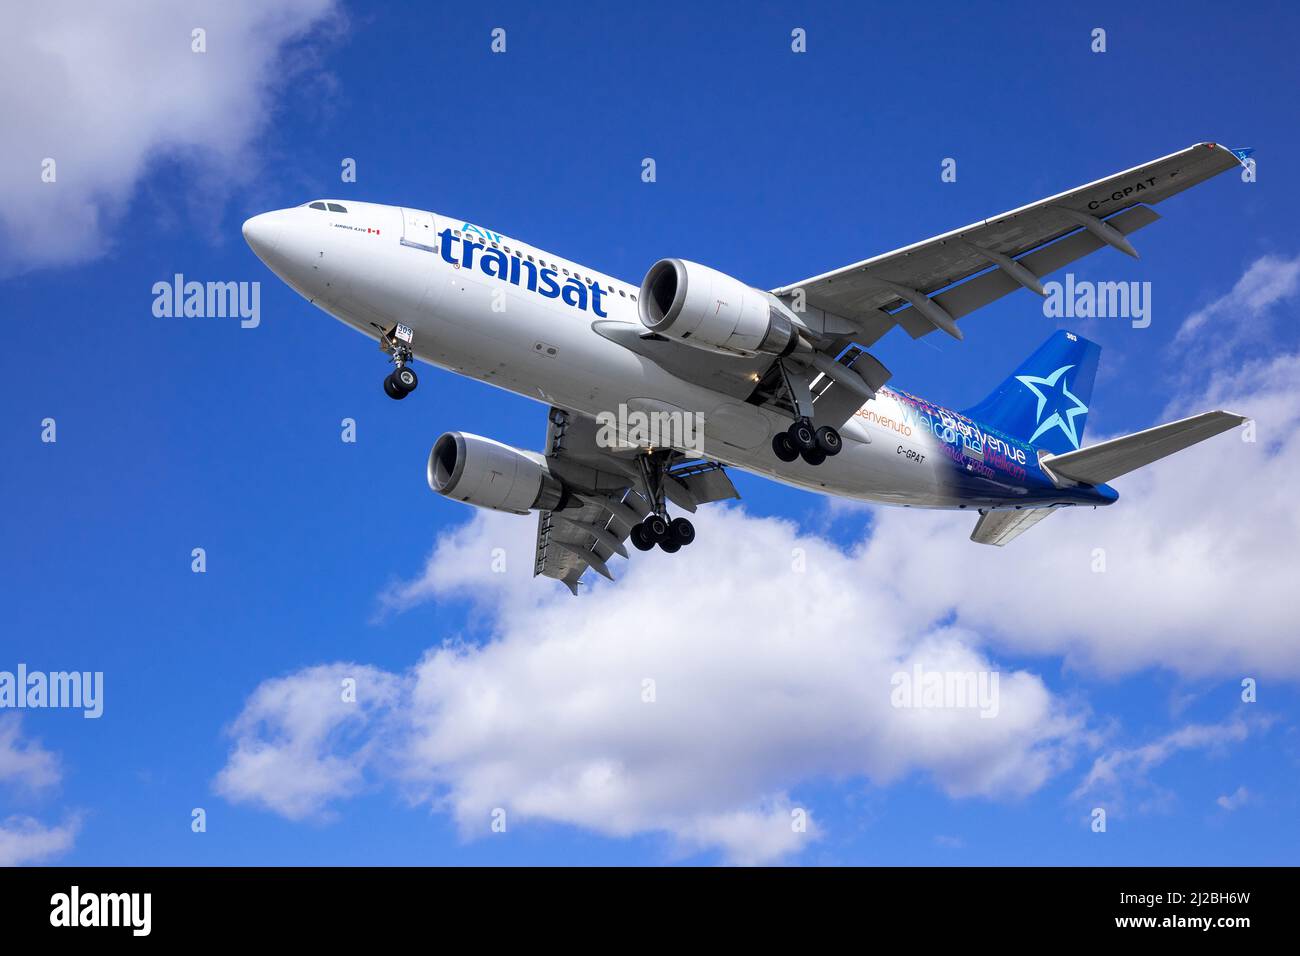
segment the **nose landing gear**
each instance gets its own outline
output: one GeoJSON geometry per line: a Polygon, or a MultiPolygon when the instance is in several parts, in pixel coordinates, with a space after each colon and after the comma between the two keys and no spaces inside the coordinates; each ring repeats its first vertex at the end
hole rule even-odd
{"type": "Polygon", "coordinates": [[[389,397],[398,400],[403,399],[418,386],[418,379],[414,371],[402,364],[386,377],[384,381],[384,390],[389,397]]]}
{"type": "Polygon", "coordinates": [[[398,324],[392,329],[385,332],[380,340],[380,349],[391,356],[391,361],[396,367],[384,380],[383,386],[386,394],[397,401],[403,399],[418,386],[418,378],[413,369],[406,366],[414,358],[413,343],[414,330],[402,324],[398,324]]]}

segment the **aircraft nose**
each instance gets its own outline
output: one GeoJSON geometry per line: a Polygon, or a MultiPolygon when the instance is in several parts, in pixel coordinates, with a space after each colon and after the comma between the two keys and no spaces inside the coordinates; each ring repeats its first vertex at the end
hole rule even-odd
{"type": "Polygon", "coordinates": [[[254,216],[245,221],[242,228],[242,233],[247,243],[257,256],[270,266],[270,257],[274,255],[283,225],[282,218],[272,211],[254,216]]]}

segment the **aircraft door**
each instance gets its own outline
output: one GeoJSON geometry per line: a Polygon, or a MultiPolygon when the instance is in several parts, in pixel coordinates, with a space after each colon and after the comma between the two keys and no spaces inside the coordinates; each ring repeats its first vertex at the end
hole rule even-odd
{"type": "Polygon", "coordinates": [[[402,244],[427,251],[432,252],[436,250],[436,226],[434,216],[428,212],[403,207],[402,211],[403,219],[403,233],[402,244]]]}

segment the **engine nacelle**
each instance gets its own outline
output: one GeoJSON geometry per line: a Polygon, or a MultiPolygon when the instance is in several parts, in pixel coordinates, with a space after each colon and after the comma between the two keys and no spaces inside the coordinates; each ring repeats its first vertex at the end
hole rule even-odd
{"type": "Polygon", "coordinates": [[[458,432],[448,432],[437,439],[428,459],[427,479],[432,490],[446,497],[485,508],[524,515],[534,509],[557,510],[567,504],[568,494],[562,483],[551,474],[542,455],[521,450],[484,437],[458,432]]]}
{"type": "Polygon", "coordinates": [[[643,325],[651,331],[705,350],[744,355],[767,354],[788,355],[799,342],[798,331],[788,317],[776,308],[768,295],[714,269],[687,260],[663,259],[652,266],[642,283],[638,300],[639,317],[643,325]]]}

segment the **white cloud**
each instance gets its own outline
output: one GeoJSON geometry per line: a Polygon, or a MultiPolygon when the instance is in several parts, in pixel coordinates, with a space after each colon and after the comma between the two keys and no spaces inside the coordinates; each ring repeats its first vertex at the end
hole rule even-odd
{"type": "Polygon", "coordinates": [[[1229,812],[1234,811],[1245,805],[1252,797],[1245,786],[1239,786],[1235,792],[1229,795],[1222,795],[1217,798],[1216,803],[1219,807],[1229,812]]]}
{"type": "Polygon", "coordinates": [[[1300,255],[1289,259],[1279,255],[1265,255],[1254,261],[1236,283],[1231,291],[1198,310],[1188,317],[1178,331],[1176,341],[1183,344],[1190,343],[1197,335],[1208,336],[1217,344],[1225,342],[1234,343],[1250,332],[1259,333],[1267,330],[1260,323],[1278,303],[1294,297],[1300,289],[1300,255]]]}
{"type": "MultiPolygon", "coordinates": [[[[1135,795],[1139,798],[1137,809],[1142,811],[1160,808],[1172,802],[1174,795],[1152,781],[1152,772],[1180,753],[1197,750],[1220,756],[1231,746],[1242,742],[1252,735],[1266,731],[1275,721],[1271,716],[1247,717],[1239,714],[1217,724],[1188,724],[1139,746],[1112,748],[1100,754],[1074,792],[1074,797],[1104,800],[1111,811],[1126,809],[1135,795]]],[[[1230,798],[1220,797],[1219,804],[1230,810],[1223,801],[1230,798]]],[[[1244,791],[1238,793],[1244,801],[1244,791]]]]}
{"type": "Polygon", "coordinates": [[[23,740],[21,736],[21,720],[18,714],[0,715],[0,784],[9,785],[25,791],[40,790],[57,784],[62,777],[57,756],[44,748],[37,742],[23,740]]]}
{"type": "MultiPolygon", "coordinates": [[[[17,714],[2,714],[0,718],[0,785],[23,796],[29,796],[55,786],[61,781],[62,773],[57,756],[41,746],[39,742],[24,738],[21,732],[21,717],[17,714]]],[[[47,826],[30,816],[14,815],[0,820],[0,866],[13,866],[43,861],[71,848],[80,825],[79,818],[74,817],[59,826],[47,826]]]]}
{"type": "Polygon", "coordinates": [[[737,865],[764,865],[800,852],[809,842],[820,838],[820,830],[810,816],[804,829],[797,829],[794,823],[795,815],[807,809],[792,806],[783,794],[763,806],[691,817],[672,831],[683,851],[721,849],[725,859],[737,865]]]}
{"type": "Polygon", "coordinates": [[[321,23],[333,10],[334,0],[286,0],[273,4],[242,0],[213,3],[147,0],[124,7],[87,0],[49,4],[12,4],[5,12],[6,51],[0,62],[0,115],[5,116],[5,146],[0,159],[0,275],[94,258],[109,245],[108,232],[155,161],[180,156],[197,169],[220,172],[225,180],[249,176],[248,145],[266,122],[283,46],[321,23]],[[198,26],[207,30],[207,53],[191,52],[191,31],[198,26]],[[41,181],[44,159],[56,160],[57,182],[41,181]]]}
{"type": "Polygon", "coordinates": [[[252,802],[292,819],[329,818],[326,805],[332,800],[352,795],[362,786],[363,769],[376,744],[363,735],[374,714],[391,705],[397,689],[395,679],[373,667],[339,663],[306,669],[290,677],[268,680],[260,685],[230,729],[237,742],[216,782],[217,792],[235,802],[252,802]],[[348,681],[352,681],[356,694],[347,695],[348,681]]]}
{"type": "Polygon", "coordinates": [[[0,821],[0,866],[14,866],[41,862],[65,852],[72,847],[80,827],[79,821],[75,818],[57,826],[46,826],[29,816],[12,816],[0,821]]]}
{"type": "Polygon", "coordinates": [[[731,862],[765,862],[785,857],[818,836],[815,809],[799,804],[798,785],[828,776],[888,783],[920,773],[953,797],[1017,797],[1034,791],[1066,764],[1085,737],[1082,718],[1055,699],[1038,677],[1023,671],[1000,673],[998,717],[985,720],[974,710],[900,710],[891,706],[891,675],[921,662],[926,670],[984,671],[996,668],[960,629],[909,624],[885,577],[859,574],[858,560],[821,539],[802,536],[792,524],[724,507],[705,519],[709,532],[679,556],[643,555],[617,586],[599,586],[578,600],[531,579],[532,529],[508,516],[480,514],[442,539],[417,590],[444,598],[471,593],[496,606],[489,643],[450,643],[432,650],[410,672],[388,678],[403,694],[369,738],[375,746],[363,768],[338,752],[313,716],[338,673],[317,668],[262,686],[237,722],[239,741],[222,779],[243,778],[239,793],[293,816],[298,804],[280,799],[276,789],[285,777],[315,788],[312,807],[356,790],[363,769],[450,813],[466,838],[488,833],[492,809],[504,808],[511,826],[535,820],[572,824],[615,837],[655,831],[669,835],[677,852],[718,848],[731,862]],[[261,774],[246,774],[246,754],[288,756],[264,794],[261,774]],[[510,571],[502,576],[490,570],[495,547],[506,547],[510,571]],[[807,550],[810,573],[793,572],[789,557],[796,546],[807,550]],[[805,833],[795,833],[790,812],[803,807],[812,820],[805,833]],[[653,680],[653,703],[645,703],[646,680],[653,680]],[[322,767],[334,775],[324,782],[314,777],[322,767]],[[309,719],[296,716],[308,700],[309,719]],[[287,702],[269,709],[266,698],[287,702]]]}

